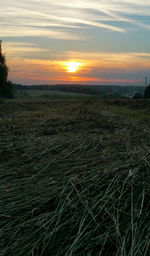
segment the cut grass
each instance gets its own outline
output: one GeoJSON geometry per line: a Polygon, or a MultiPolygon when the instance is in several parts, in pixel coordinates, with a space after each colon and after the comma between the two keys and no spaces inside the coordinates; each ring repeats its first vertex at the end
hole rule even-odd
{"type": "MultiPolygon", "coordinates": [[[[11,117],[13,108],[16,112],[13,122],[4,123],[1,128],[0,153],[0,176],[1,180],[0,189],[0,255],[5,256],[94,256],[149,256],[150,250],[150,227],[149,218],[150,175],[149,171],[150,165],[150,155],[149,126],[141,125],[137,119],[132,121],[120,113],[110,109],[103,102],[83,101],[69,101],[61,102],[32,102],[32,106],[25,101],[19,107],[17,101],[11,101],[7,115],[11,117]],[[25,122],[18,122],[18,117],[22,116],[25,122]],[[28,122],[28,111],[31,118],[34,123],[28,122]],[[43,111],[43,115],[35,117],[39,111],[43,111]]],[[[1,117],[4,118],[4,112],[1,117]]]]}

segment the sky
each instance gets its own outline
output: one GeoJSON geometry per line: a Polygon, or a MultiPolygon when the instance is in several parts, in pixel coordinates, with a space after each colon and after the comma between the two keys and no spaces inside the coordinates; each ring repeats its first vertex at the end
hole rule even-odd
{"type": "Polygon", "coordinates": [[[6,0],[1,2],[0,39],[3,40],[3,51],[6,55],[7,63],[9,67],[9,79],[16,83],[29,84],[99,84],[144,85],[144,76],[150,77],[150,0],[66,0],[6,0]]]}

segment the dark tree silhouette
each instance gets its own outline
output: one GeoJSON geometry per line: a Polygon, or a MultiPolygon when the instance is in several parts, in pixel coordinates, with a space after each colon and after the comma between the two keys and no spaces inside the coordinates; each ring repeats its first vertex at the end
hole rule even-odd
{"type": "Polygon", "coordinates": [[[143,95],[141,93],[137,92],[136,92],[133,97],[133,99],[142,99],[143,97],[143,95]]]}
{"type": "Polygon", "coordinates": [[[13,96],[13,94],[12,83],[7,81],[8,73],[8,68],[6,64],[6,60],[5,56],[2,52],[2,42],[0,39],[0,97],[5,98],[12,98],[13,96]]]}
{"type": "Polygon", "coordinates": [[[150,98],[150,83],[149,86],[146,87],[144,93],[144,98],[150,98]]]}

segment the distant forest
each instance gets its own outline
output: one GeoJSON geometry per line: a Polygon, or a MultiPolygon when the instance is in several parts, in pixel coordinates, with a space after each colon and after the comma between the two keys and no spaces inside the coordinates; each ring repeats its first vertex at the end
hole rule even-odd
{"type": "Polygon", "coordinates": [[[132,97],[135,93],[139,93],[144,94],[145,86],[128,86],[108,85],[81,85],[77,84],[71,85],[67,84],[57,85],[25,85],[13,84],[14,89],[23,90],[46,90],[59,91],[68,92],[79,93],[95,95],[104,94],[119,94],[123,96],[129,97],[131,96],[132,97]]]}

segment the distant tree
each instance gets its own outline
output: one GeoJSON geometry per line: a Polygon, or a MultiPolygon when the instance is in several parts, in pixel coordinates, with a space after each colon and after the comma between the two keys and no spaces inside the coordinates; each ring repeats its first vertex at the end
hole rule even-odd
{"type": "Polygon", "coordinates": [[[6,60],[5,56],[2,52],[2,42],[0,39],[0,97],[5,98],[12,98],[13,96],[13,90],[12,83],[9,81],[7,81],[8,73],[8,68],[6,64],[6,60]]]}
{"type": "Polygon", "coordinates": [[[142,99],[143,97],[143,95],[141,93],[137,92],[136,92],[133,97],[133,99],[142,99]]]}
{"type": "Polygon", "coordinates": [[[9,99],[13,98],[14,95],[12,82],[11,81],[7,81],[7,82],[4,88],[3,89],[3,98],[8,98],[9,99]]]}
{"type": "Polygon", "coordinates": [[[150,83],[149,86],[146,87],[144,93],[144,98],[150,98],[150,83]]]}

